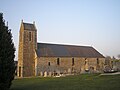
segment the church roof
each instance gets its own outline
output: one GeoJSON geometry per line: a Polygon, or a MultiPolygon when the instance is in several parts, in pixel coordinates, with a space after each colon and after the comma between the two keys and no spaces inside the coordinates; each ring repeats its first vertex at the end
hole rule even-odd
{"type": "Polygon", "coordinates": [[[92,58],[103,58],[105,57],[96,50],[92,47],[90,46],[82,46],[68,45],[53,44],[41,43],[37,43],[37,53],[38,57],[77,57],[92,58]]]}
{"type": "Polygon", "coordinates": [[[34,24],[27,23],[23,23],[25,31],[26,30],[36,30],[34,24]]]}

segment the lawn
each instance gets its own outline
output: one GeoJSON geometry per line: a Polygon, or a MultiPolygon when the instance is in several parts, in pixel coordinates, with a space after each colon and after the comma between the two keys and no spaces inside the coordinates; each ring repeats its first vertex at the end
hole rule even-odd
{"type": "Polygon", "coordinates": [[[120,90],[120,75],[101,76],[102,75],[96,74],[84,74],[75,76],[59,77],[60,78],[56,77],[57,78],[53,77],[42,78],[38,77],[30,78],[19,79],[15,79],[13,82],[12,86],[10,90],[120,90]]]}

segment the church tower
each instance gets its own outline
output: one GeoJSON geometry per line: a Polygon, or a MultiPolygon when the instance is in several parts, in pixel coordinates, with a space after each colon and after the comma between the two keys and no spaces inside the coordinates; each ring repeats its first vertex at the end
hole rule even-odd
{"type": "Polygon", "coordinates": [[[19,33],[19,43],[18,58],[18,77],[25,77],[34,76],[35,74],[35,52],[37,49],[37,30],[35,26],[35,22],[33,22],[33,24],[28,23],[24,23],[23,20],[22,20],[19,33]]]}

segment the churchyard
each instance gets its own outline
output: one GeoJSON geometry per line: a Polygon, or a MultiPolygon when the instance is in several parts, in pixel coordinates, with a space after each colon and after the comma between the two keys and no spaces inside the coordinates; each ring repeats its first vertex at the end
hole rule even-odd
{"type": "Polygon", "coordinates": [[[12,86],[10,90],[120,90],[120,74],[118,75],[108,75],[92,74],[82,74],[80,75],[71,76],[61,77],[39,77],[23,78],[20,79],[20,78],[14,80],[12,84],[12,86]]]}

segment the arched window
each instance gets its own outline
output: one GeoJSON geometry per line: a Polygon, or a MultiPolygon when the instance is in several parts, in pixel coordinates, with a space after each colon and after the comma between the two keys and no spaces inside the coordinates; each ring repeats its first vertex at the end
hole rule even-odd
{"type": "Polygon", "coordinates": [[[24,40],[23,39],[23,33],[24,32],[20,31],[20,41],[24,40]]]}
{"type": "Polygon", "coordinates": [[[29,32],[29,41],[31,41],[31,32],[29,32]]]}
{"type": "Polygon", "coordinates": [[[50,62],[48,62],[48,66],[50,66],[50,62]]]}
{"type": "Polygon", "coordinates": [[[26,33],[26,32],[24,30],[24,42],[26,42],[26,36],[27,38],[26,33]]]}
{"type": "Polygon", "coordinates": [[[74,66],[74,58],[72,58],[72,66],[74,66]]]}
{"type": "Polygon", "coordinates": [[[99,64],[99,59],[97,57],[97,64],[99,64]]]}
{"type": "Polygon", "coordinates": [[[57,65],[60,65],[60,62],[58,57],[57,60],[57,65]]]}
{"type": "Polygon", "coordinates": [[[19,67],[19,77],[21,77],[21,67],[19,67]]]}
{"type": "Polygon", "coordinates": [[[85,66],[87,63],[87,58],[85,58],[85,66]]]}
{"type": "Polygon", "coordinates": [[[35,44],[37,41],[37,33],[35,31],[35,38],[34,36],[35,40],[35,44]]]}

